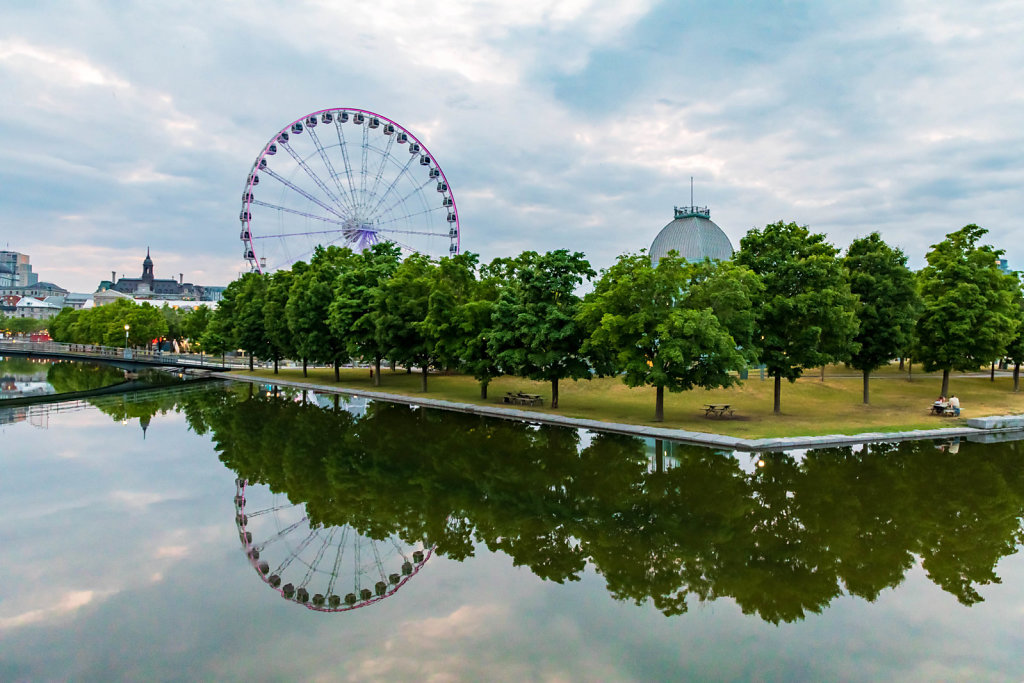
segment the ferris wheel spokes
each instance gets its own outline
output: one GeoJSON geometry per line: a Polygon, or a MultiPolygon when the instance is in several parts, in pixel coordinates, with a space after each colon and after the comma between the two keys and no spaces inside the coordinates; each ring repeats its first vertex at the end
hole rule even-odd
{"type": "MultiPolygon", "coordinates": [[[[343,188],[336,172],[325,149],[320,141],[318,136],[313,128],[307,128],[311,138],[316,146],[318,153],[326,168],[329,176],[337,187],[339,196],[345,196],[346,192],[343,188]]],[[[349,197],[354,203],[354,198],[349,195],[349,197]]]]}
{"type": "Polygon", "coordinates": [[[346,208],[344,204],[309,167],[306,163],[292,148],[290,144],[285,143],[281,145],[322,191],[339,207],[346,208]]]}
{"type": "Polygon", "coordinates": [[[335,119],[335,125],[339,140],[339,145],[343,158],[347,180],[354,203],[357,203],[356,192],[352,178],[351,167],[349,159],[346,141],[343,130],[343,123],[340,116],[335,119]]]}
{"type": "MultiPolygon", "coordinates": [[[[329,212],[332,213],[342,220],[346,220],[347,217],[338,212],[334,207],[329,206],[314,196],[285,178],[276,173],[268,166],[261,169],[264,173],[277,180],[287,187],[329,212]]],[[[255,199],[249,203],[256,203],[255,199]]]]}

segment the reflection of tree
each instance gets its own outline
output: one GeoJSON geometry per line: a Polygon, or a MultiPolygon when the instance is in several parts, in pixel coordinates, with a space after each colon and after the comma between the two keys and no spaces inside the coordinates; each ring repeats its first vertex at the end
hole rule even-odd
{"type": "Polygon", "coordinates": [[[106,365],[75,362],[55,362],[50,364],[47,370],[47,380],[54,388],[57,393],[63,393],[92,390],[115,384],[124,380],[124,372],[115,367],[106,365]]]}
{"type": "Polygon", "coordinates": [[[797,620],[823,609],[844,592],[874,601],[884,589],[897,586],[918,557],[929,578],[966,605],[979,601],[978,586],[1000,581],[993,571],[1000,557],[1014,553],[1022,538],[1020,518],[1024,512],[1024,474],[1018,466],[1022,448],[1017,444],[962,444],[957,452],[937,450],[931,441],[813,450],[802,459],[779,453],[764,454],[765,466],[747,475],[735,458],[702,448],[675,446],[670,469],[652,468],[641,439],[599,433],[581,450],[577,431],[375,402],[362,417],[262,394],[247,400],[239,393],[205,392],[185,402],[183,409],[196,432],[211,431],[222,460],[240,475],[305,504],[312,523],[349,526],[376,540],[395,534],[409,542],[429,539],[438,552],[460,560],[472,555],[475,542],[505,553],[546,580],[577,580],[588,561],[604,577],[612,596],[640,604],[649,599],[667,615],[686,612],[688,596],[701,600],[732,597],[743,610],[773,622],[797,620]]]}
{"type": "Polygon", "coordinates": [[[11,376],[19,379],[38,376],[46,372],[47,368],[45,364],[22,357],[13,356],[5,357],[0,356],[0,376],[11,376]]]}

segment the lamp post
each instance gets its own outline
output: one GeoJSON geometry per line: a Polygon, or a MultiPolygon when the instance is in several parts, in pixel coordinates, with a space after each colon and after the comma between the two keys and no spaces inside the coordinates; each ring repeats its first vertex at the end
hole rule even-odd
{"type": "Polygon", "coordinates": [[[127,350],[129,334],[130,327],[129,323],[124,325],[125,335],[125,356],[127,356],[127,350]]]}

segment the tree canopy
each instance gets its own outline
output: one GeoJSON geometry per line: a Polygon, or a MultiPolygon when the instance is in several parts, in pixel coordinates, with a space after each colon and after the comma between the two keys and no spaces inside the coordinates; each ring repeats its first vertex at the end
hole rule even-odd
{"type": "Polygon", "coordinates": [[[495,304],[492,316],[493,328],[489,346],[503,372],[551,382],[551,407],[558,408],[558,383],[560,379],[590,378],[591,368],[583,354],[584,329],[576,319],[581,300],[574,289],[596,274],[582,253],[562,249],[541,254],[528,250],[510,264],[511,278],[495,304]]]}
{"type": "Polygon", "coordinates": [[[951,370],[973,370],[1003,356],[1018,331],[1018,312],[1015,296],[1021,289],[1016,277],[1005,274],[999,269],[998,258],[1003,251],[977,243],[988,231],[972,223],[946,236],[945,240],[932,246],[926,257],[928,264],[919,274],[922,306],[916,329],[917,347],[916,355],[923,363],[926,371],[943,370],[941,395],[949,396],[949,375],[951,370]]]}
{"type": "Polygon", "coordinates": [[[744,286],[753,286],[754,280],[737,277],[746,270],[709,264],[689,265],[672,252],[653,268],[649,255],[642,253],[622,255],[616,264],[603,273],[581,307],[580,320],[591,331],[582,351],[610,358],[613,369],[630,386],[650,385],[656,388],[655,422],[664,420],[664,389],[674,392],[703,388],[726,387],[738,381],[733,372],[746,366],[736,341],[723,321],[715,312],[711,302],[722,292],[723,317],[729,317],[748,341],[750,336],[751,291],[744,291],[744,286]]]}
{"type": "Polygon", "coordinates": [[[853,240],[842,262],[847,270],[852,293],[858,297],[856,312],[860,324],[855,338],[856,349],[851,356],[849,365],[863,372],[863,403],[869,403],[869,377],[871,373],[910,347],[919,304],[916,281],[913,272],[906,266],[907,258],[901,251],[887,245],[876,231],[866,237],[853,240]]]}
{"type": "Polygon", "coordinates": [[[854,338],[858,325],[855,311],[856,297],[852,294],[840,261],[836,258],[837,250],[826,241],[824,234],[813,234],[805,227],[780,221],[767,225],[763,230],[751,229],[741,241],[741,248],[734,258],[736,262],[749,268],[761,277],[764,290],[756,311],[755,341],[761,362],[775,379],[774,412],[781,413],[781,378],[794,382],[806,368],[848,360],[857,347],[854,338]]]}

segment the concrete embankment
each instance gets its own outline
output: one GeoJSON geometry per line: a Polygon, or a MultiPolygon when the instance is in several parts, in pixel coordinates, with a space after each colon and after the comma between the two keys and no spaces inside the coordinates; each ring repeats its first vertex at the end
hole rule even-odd
{"type": "Polygon", "coordinates": [[[931,439],[951,439],[958,438],[981,442],[1003,441],[1024,439],[1024,415],[993,418],[973,418],[967,421],[969,426],[895,432],[874,432],[849,435],[830,435],[748,439],[703,432],[576,418],[498,406],[485,406],[375,391],[355,390],[333,385],[316,384],[222,373],[212,373],[213,377],[229,380],[296,388],[434,408],[492,417],[626,434],[730,450],[756,452],[846,446],[865,443],[931,439]],[[995,420],[991,426],[977,426],[970,424],[977,420],[995,420]]]}

